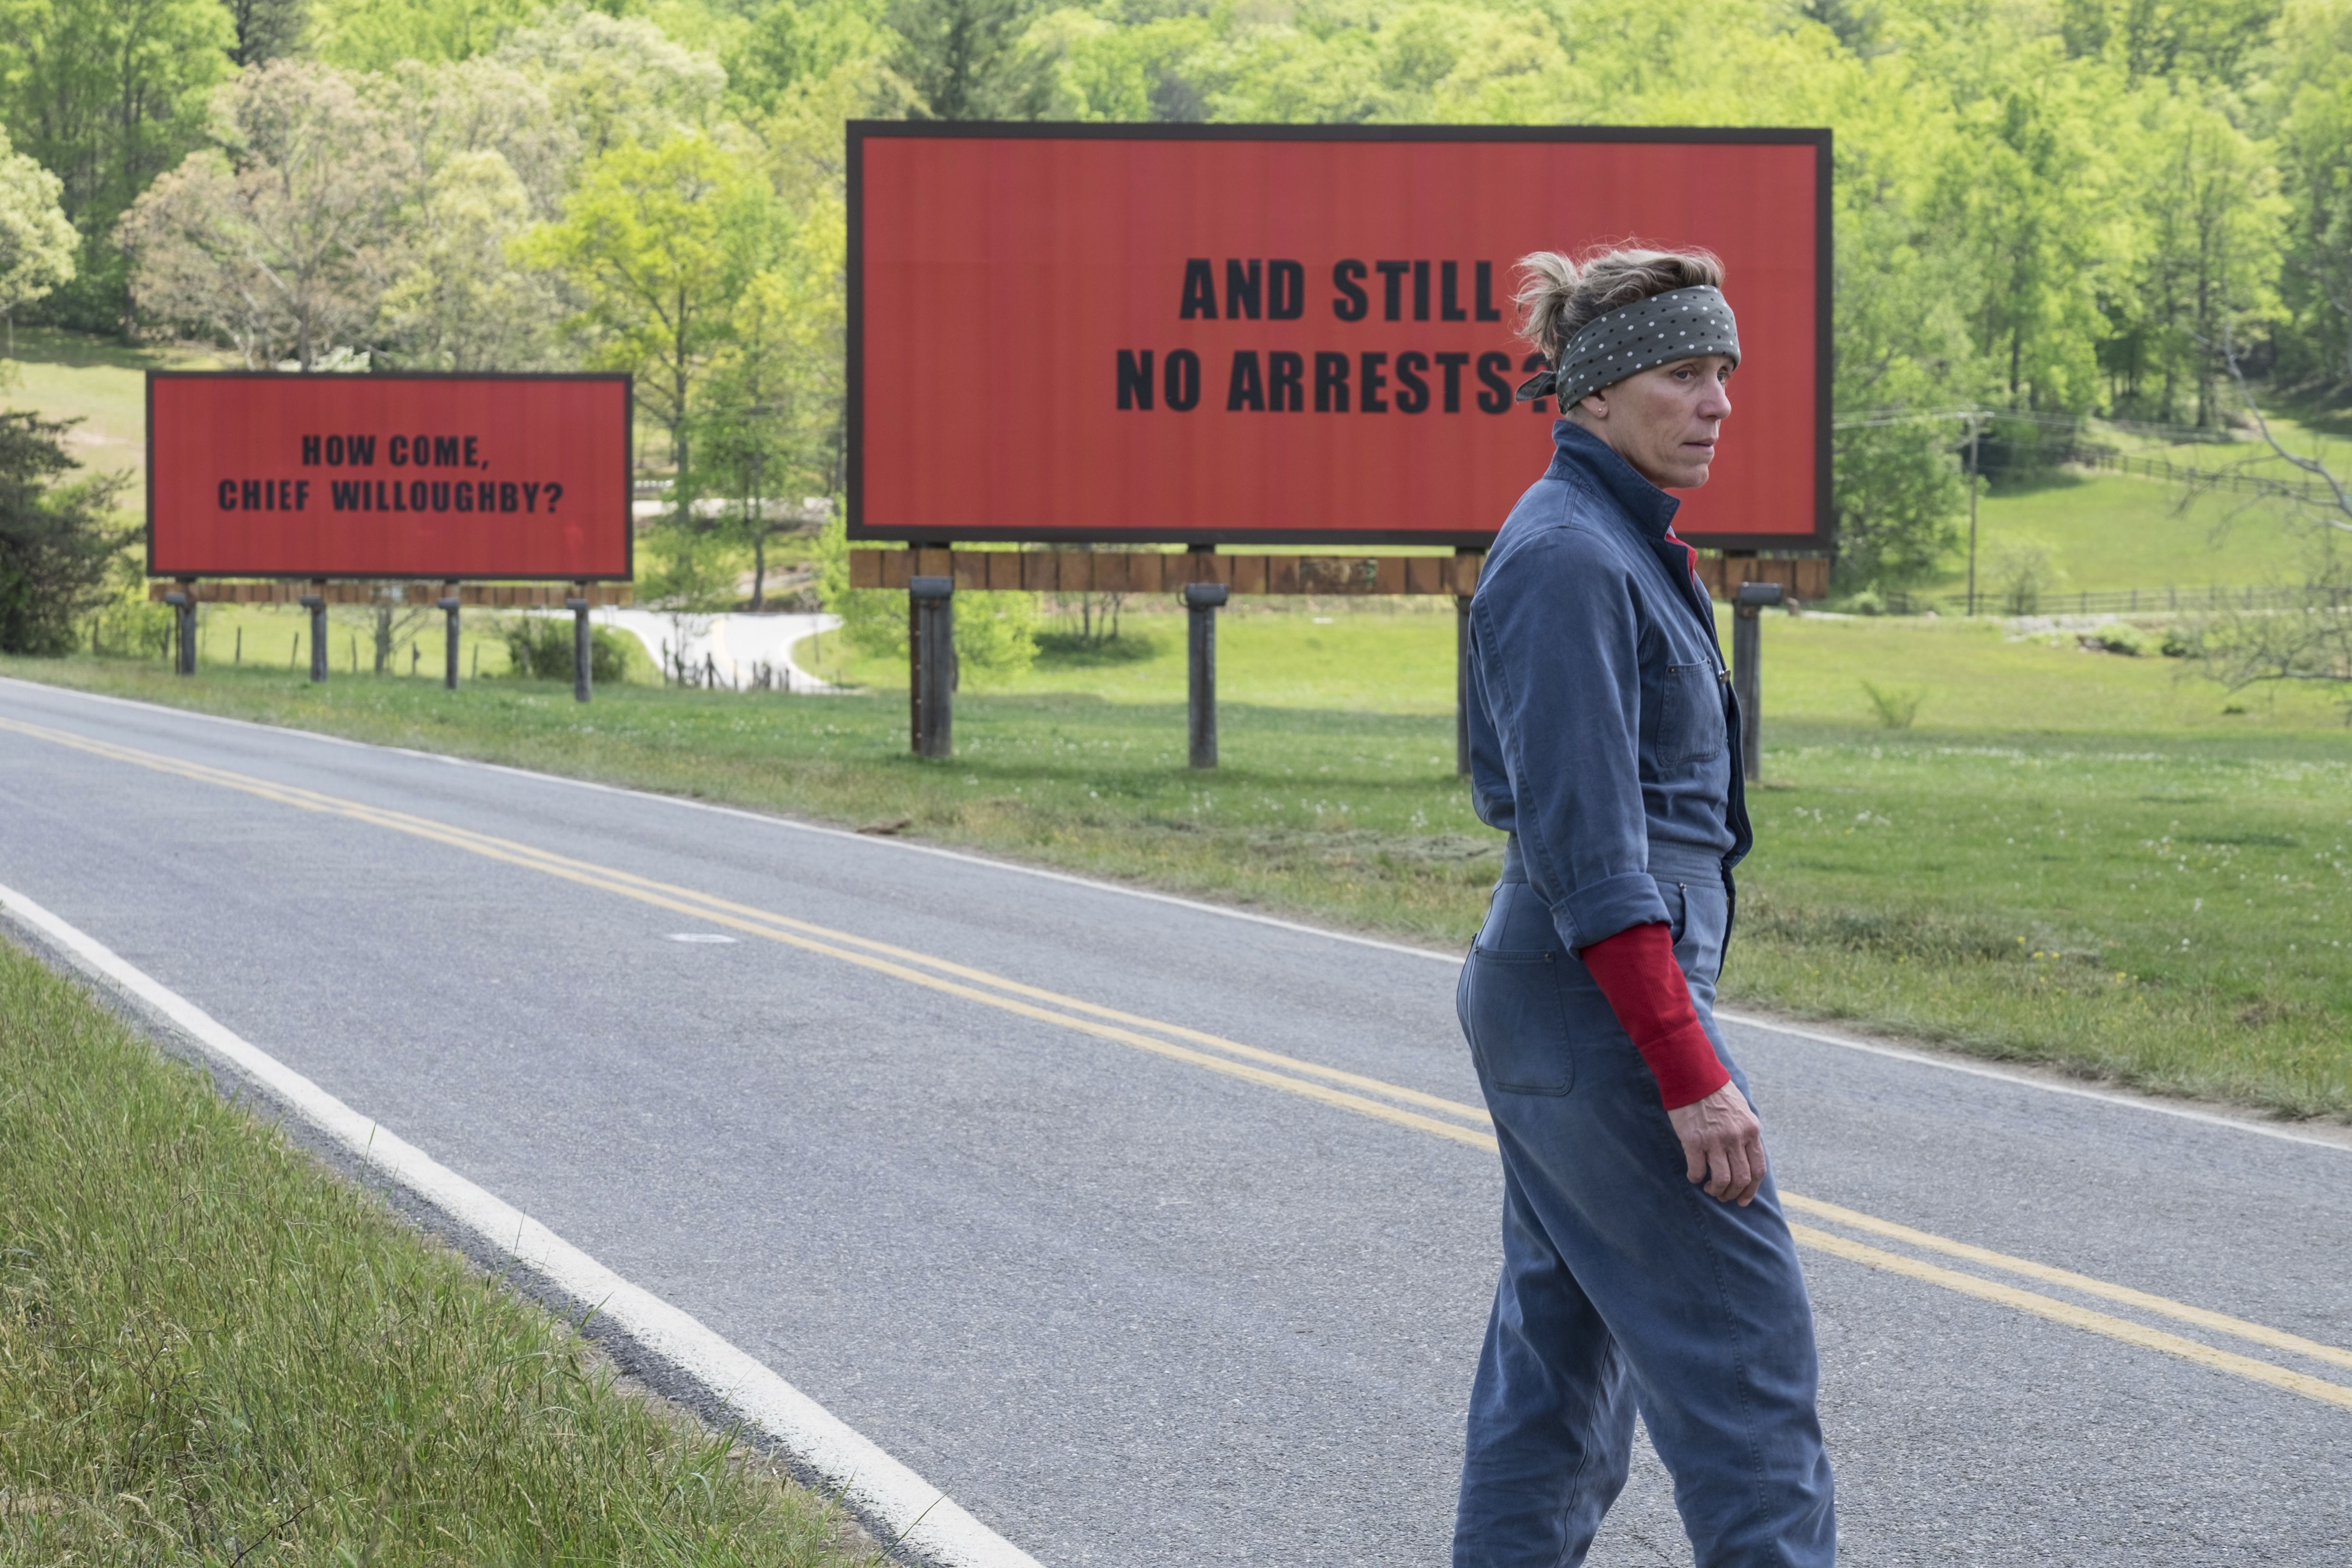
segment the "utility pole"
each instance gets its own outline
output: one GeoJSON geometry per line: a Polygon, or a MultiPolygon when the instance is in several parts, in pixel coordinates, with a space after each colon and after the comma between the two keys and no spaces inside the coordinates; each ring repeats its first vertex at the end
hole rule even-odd
{"type": "Polygon", "coordinates": [[[1969,506],[1967,608],[1968,616],[1973,617],[1977,611],[1978,503],[1981,410],[1971,409],[1969,416],[1969,506]]]}

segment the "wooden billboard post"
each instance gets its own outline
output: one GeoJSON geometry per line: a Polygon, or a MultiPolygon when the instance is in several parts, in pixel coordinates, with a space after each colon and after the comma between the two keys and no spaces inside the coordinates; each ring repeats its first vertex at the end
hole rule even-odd
{"type": "Polygon", "coordinates": [[[914,664],[911,700],[913,731],[912,748],[916,755],[943,759],[952,754],[952,691],[954,684],[953,610],[954,578],[950,575],[917,575],[908,581],[912,621],[910,657],[914,664]]]}
{"type": "Polygon", "coordinates": [[[1197,769],[1213,769],[1218,763],[1216,701],[1216,614],[1228,599],[1231,589],[1222,583],[1191,583],[1184,585],[1181,597],[1188,613],[1188,721],[1189,766],[1197,769]]]}
{"type": "Polygon", "coordinates": [[[445,688],[452,691],[457,690],[459,679],[460,584],[455,580],[444,583],[444,594],[436,605],[445,613],[445,688]]]}

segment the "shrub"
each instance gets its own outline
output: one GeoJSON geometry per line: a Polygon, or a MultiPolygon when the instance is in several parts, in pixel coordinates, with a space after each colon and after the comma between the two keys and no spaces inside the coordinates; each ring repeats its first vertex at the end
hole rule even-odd
{"type": "MultiPolygon", "coordinates": [[[[499,634],[507,647],[514,676],[525,679],[570,680],[573,677],[574,626],[569,617],[527,616],[505,622],[499,634]]],[[[591,627],[591,681],[596,685],[618,684],[625,679],[628,663],[625,640],[620,633],[605,627],[591,627]]]]}
{"type": "Polygon", "coordinates": [[[103,600],[108,561],[121,542],[111,522],[115,498],[127,480],[122,476],[99,476],[61,483],[61,477],[77,466],[61,443],[71,422],[50,421],[21,411],[0,413],[0,652],[53,656],[68,652],[76,642],[75,621],[103,600]]]}
{"type": "Polygon", "coordinates": [[[1927,693],[1925,689],[1882,688],[1867,679],[1861,683],[1882,727],[1892,730],[1904,730],[1910,728],[1927,693]]]}

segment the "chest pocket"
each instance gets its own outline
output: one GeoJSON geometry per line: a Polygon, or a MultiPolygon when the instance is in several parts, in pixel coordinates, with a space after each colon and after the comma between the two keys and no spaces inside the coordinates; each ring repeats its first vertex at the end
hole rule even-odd
{"type": "Polygon", "coordinates": [[[1655,764],[1663,773],[1715,756],[1724,749],[1727,740],[1724,708],[1716,668],[1710,664],[1665,665],[1658,681],[1653,748],[1655,764]]]}

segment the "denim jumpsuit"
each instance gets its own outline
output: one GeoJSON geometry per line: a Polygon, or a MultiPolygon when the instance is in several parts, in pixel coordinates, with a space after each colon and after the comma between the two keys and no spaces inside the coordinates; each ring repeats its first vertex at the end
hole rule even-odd
{"type": "Polygon", "coordinates": [[[1504,1264],[1474,1386],[1454,1549],[1455,1568],[1565,1568],[1580,1563],[1627,1474],[1637,1407],[1669,1472],[1698,1568],[1830,1565],[1835,1550],[1832,1480],[1815,1410],[1816,1361],[1809,1300],[1773,1182],[1743,1209],[1694,1186],[1651,1073],[1576,952],[1638,923],[1667,922],[1700,1021],[1740,1092],[1749,1091],[1711,1016],[1733,905],[1731,870],[1751,841],[1732,743],[1738,721],[1707,601],[1669,527],[1678,504],[1586,430],[1559,420],[1551,466],[1516,506],[1496,541],[1471,608],[1468,709],[1475,808],[1485,823],[1510,833],[1502,880],[1463,973],[1456,1002],[1497,1133],[1505,1177],[1504,1264]]]}

